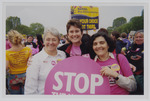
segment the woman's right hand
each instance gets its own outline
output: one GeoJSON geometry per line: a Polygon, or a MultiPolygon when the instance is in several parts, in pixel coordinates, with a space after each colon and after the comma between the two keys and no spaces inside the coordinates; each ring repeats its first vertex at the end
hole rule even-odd
{"type": "Polygon", "coordinates": [[[119,74],[115,71],[114,71],[107,66],[103,67],[100,71],[101,75],[103,76],[104,75],[110,77],[114,77],[114,78],[118,77],[119,74]]]}

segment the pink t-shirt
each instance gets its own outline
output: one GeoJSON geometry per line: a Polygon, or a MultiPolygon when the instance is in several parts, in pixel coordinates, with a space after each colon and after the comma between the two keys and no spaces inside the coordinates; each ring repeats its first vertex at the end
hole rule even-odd
{"type": "Polygon", "coordinates": [[[80,46],[75,46],[73,44],[70,52],[70,56],[81,56],[81,51],[80,46]]]}
{"type": "MultiPolygon", "coordinates": [[[[99,64],[99,65],[103,67],[104,66],[108,66],[112,69],[116,71],[118,73],[126,77],[133,75],[133,74],[129,65],[129,63],[124,55],[120,54],[118,56],[120,64],[120,66],[118,63],[116,58],[116,54],[113,54],[115,58],[109,58],[108,60],[104,61],[99,61],[98,58],[96,62],[99,64]]],[[[112,77],[108,77],[109,79],[111,91],[112,96],[113,95],[125,95],[130,93],[126,90],[127,89],[122,88],[115,83],[116,82],[114,78],[112,77]]]]}

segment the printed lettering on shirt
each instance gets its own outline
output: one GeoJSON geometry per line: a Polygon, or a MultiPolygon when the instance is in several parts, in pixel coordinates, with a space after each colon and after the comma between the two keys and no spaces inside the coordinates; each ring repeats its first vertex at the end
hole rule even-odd
{"type": "Polygon", "coordinates": [[[108,77],[110,85],[111,86],[115,85],[115,79],[112,77],[108,77]]]}
{"type": "Polygon", "coordinates": [[[9,54],[10,58],[14,58],[13,59],[11,63],[12,66],[23,64],[27,62],[25,59],[27,58],[26,55],[28,53],[27,49],[26,51],[22,51],[18,53],[13,53],[9,54]]]}

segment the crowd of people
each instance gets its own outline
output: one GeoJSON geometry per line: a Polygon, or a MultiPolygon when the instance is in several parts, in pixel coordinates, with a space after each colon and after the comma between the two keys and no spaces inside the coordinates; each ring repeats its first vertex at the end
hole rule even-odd
{"type": "Polygon", "coordinates": [[[46,79],[49,73],[58,62],[66,58],[74,56],[81,56],[90,58],[99,64],[99,66],[104,67],[100,71],[100,75],[104,75],[108,77],[110,85],[110,95],[126,95],[137,94],[144,95],[144,34],[143,30],[140,30],[135,33],[133,42],[130,42],[125,32],[121,33],[117,32],[118,31],[113,31],[109,37],[108,31],[104,28],[102,28],[91,36],[87,34],[83,33],[82,25],[78,19],[70,19],[67,23],[66,27],[67,33],[62,40],[60,34],[57,29],[53,28],[49,28],[45,29],[43,36],[38,34],[35,39],[32,35],[28,35],[26,41],[22,42],[23,39],[22,34],[15,30],[10,30],[7,34],[7,41],[6,45],[9,45],[6,50],[6,61],[7,79],[6,77],[7,84],[6,88],[8,92],[6,94],[24,94],[28,95],[39,94],[44,94],[44,87],[46,79]],[[113,63],[118,68],[114,70],[112,67],[113,63]]]}

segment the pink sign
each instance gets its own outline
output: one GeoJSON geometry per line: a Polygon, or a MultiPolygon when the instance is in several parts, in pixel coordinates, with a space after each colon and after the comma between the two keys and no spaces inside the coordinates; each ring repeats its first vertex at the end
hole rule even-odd
{"type": "Polygon", "coordinates": [[[59,62],[50,72],[45,83],[45,94],[54,95],[106,95],[110,94],[110,86],[108,78],[105,76],[102,77],[100,74],[101,67],[97,63],[92,60],[91,59],[80,56],[72,56],[74,57],[70,57],[64,60],[59,62]]]}

